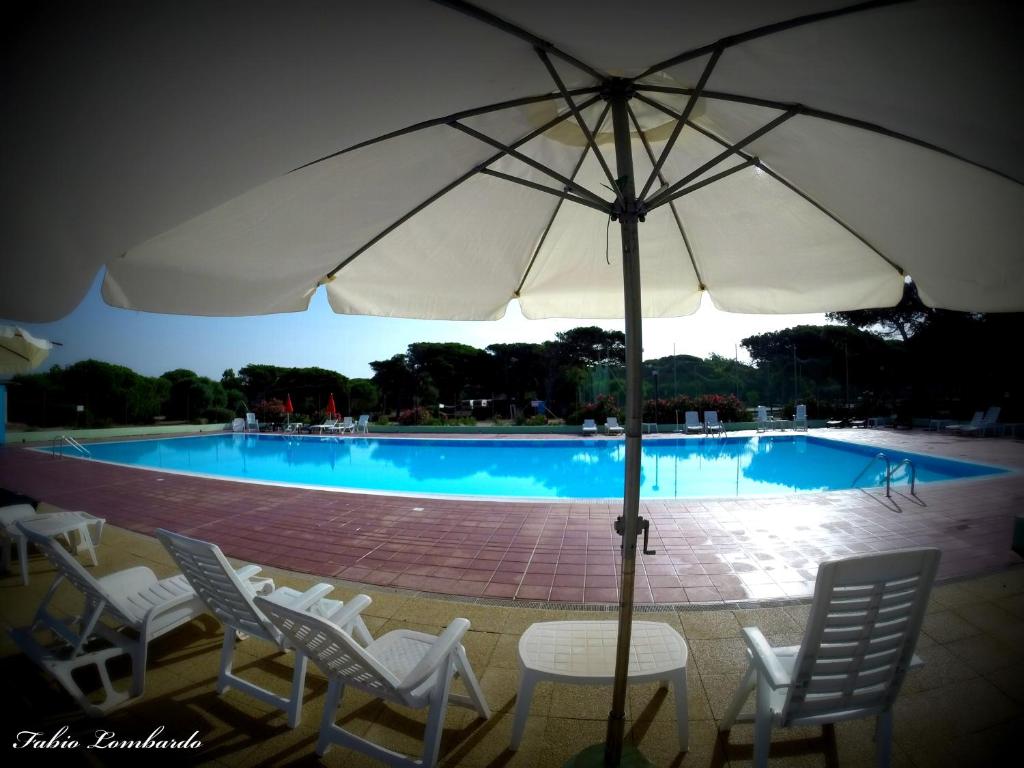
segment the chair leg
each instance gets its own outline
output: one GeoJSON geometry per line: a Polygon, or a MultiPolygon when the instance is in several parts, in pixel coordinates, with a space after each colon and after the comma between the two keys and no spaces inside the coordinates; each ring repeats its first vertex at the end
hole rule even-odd
{"type": "Polygon", "coordinates": [[[516,708],[510,746],[511,750],[515,751],[519,747],[525,726],[533,694],[538,678],[531,671],[521,670],[521,680],[516,699],[516,708]]]}
{"type": "Polygon", "coordinates": [[[294,668],[291,691],[287,713],[289,727],[294,728],[300,723],[304,692],[304,687],[307,665],[307,656],[296,649],[294,656],[294,668]]]}
{"type": "Polygon", "coordinates": [[[876,745],[876,765],[880,768],[888,768],[891,761],[891,746],[892,730],[893,724],[892,722],[893,714],[891,709],[877,716],[876,721],[876,731],[875,735],[876,745]]]}
{"type": "Polygon", "coordinates": [[[222,644],[220,663],[220,667],[216,689],[218,694],[223,694],[230,686],[230,679],[232,671],[233,654],[236,640],[235,630],[230,627],[225,626],[224,640],[222,644]]]}
{"type": "Polygon", "coordinates": [[[756,706],[754,732],[753,759],[753,768],[767,768],[767,764],[770,746],[772,722],[772,713],[770,707],[771,688],[765,680],[759,679],[756,686],[756,706]]]}
{"type": "Polygon", "coordinates": [[[730,704],[725,713],[718,729],[724,731],[730,730],[740,712],[750,693],[755,686],[755,668],[751,662],[747,668],[730,704]]]}
{"type": "Polygon", "coordinates": [[[469,696],[477,712],[485,719],[489,719],[490,711],[477,678],[471,667],[464,647],[460,645],[457,649],[456,658],[454,659],[455,669],[463,680],[469,696]]]}
{"type": "Polygon", "coordinates": [[[454,672],[454,662],[453,655],[449,655],[445,668],[439,672],[435,689],[431,692],[428,716],[424,738],[424,747],[421,759],[423,766],[436,766],[437,764],[445,717],[448,704],[448,697],[454,672]]]}
{"type": "Polygon", "coordinates": [[[17,539],[20,572],[23,585],[28,585],[29,581],[28,570],[28,560],[27,555],[28,541],[26,536],[20,535],[17,539]]]}
{"type": "Polygon", "coordinates": [[[332,741],[330,737],[331,731],[336,727],[334,721],[345,688],[338,677],[330,676],[328,690],[325,698],[316,750],[318,755],[323,756],[331,745],[332,741]]]}

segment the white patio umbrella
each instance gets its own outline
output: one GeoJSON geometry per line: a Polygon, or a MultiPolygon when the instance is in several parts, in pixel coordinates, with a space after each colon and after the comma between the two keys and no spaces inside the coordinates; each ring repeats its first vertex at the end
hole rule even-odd
{"type": "Polygon", "coordinates": [[[39,367],[49,355],[54,342],[36,338],[20,327],[4,325],[0,327],[0,375],[5,376],[26,373],[39,367]]]}
{"type": "Polygon", "coordinates": [[[664,0],[625,3],[397,1],[358,5],[317,2],[260,6],[245,3],[105,4],[56,16],[24,12],[23,33],[2,54],[19,75],[2,83],[14,118],[0,127],[10,153],[0,231],[16,284],[40,290],[2,291],[0,315],[43,321],[70,311],[100,264],[107,264],[102,295],[115,306],[163,312],[240,315],[303,310],[320,285],[337,312],[425,318],[496,319],[514,297],[527,317],[625,318],[627,342],[626,481],[619,648],[606,760],[617,765],[621,748],[639,500],[641,318],[687,315],[707,292],[718,308],[736,312],[795,313],[894,305],[909,274],[931,306],[978,311],[1024,310],[1024,112],[1020,6],[1011,2],[747,0],[701,4],[664,0]]]}

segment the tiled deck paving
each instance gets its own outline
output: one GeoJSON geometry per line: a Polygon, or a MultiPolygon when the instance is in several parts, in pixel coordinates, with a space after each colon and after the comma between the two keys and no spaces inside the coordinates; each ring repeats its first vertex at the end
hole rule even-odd
{"type": "MultiPolygon", "coordinates": [[[[318,491],[197,478],[53,457],[17,448],[0,449],[0,484],[69,508],[84,509],[117,525],[146,534],[161,526],[216,542],[231,556],[315,575],[372,585],[473,598],[606,604],[617,602],[619,537],[611,529],[621,505],[606,502],[532,503],[417,498],[318,491]]],[[[891,500],[881,490],[794,494],[789,496],[642,502],[642,514],[651,520],[651,545],[658,555],[639,558],[635,598],[641,604],[715,603],[809,596],[819,562],[834,556],[929,544],[944,550],[939,579],[990,573],[1021,561],[1009,550],[1014,514],[1024,510],[1024,472],[996,478],[919,486],[916,499],[905,486],[894,487],[891,500]]],[[[816,430],[816,434],[1024,469],[1024,443],[1009,439],[970,439],[924,431],[816,430]]]]}
{"type": "MultiPolygon", "coordinates": [[[[287,729],[284,715],[232,690],[219,697],[214,690],[221,634],[217,623],[207,615],[152,643],[145,698],[100,720],[87,719],[51,680],[14,649],[6,630],[27,624],[53,575],[44,559],[32,557],[30,585],[24,588],[13,574],[0,578],[0,670],[4,693],[4,765],[58,761],[62,766],[139,764],[149,761],[232,766],[322,765],[349,768],[380,765],[356,753],[334,747],[321,762],[313,752],[327,683],[315,668],[309,671],[302,721],[296,731],[287,729]],[[143,740],[160,725],[165,738],[185,739],[195,732],[203,747],[188,753],[57,751],[17,752],[11,749],[17,733],[27,729],[50,735],[66,724],[69,737],[90,744],[97,728],[114,732],[118,739],[143,740]]],[[[894,766],[1019,766],[1020,734],[1024,724],[1024,567],[1013,567],[996,574],[943,584],[934,590],[918,648],[926,667],[910,673],[895,708],[894,766]]],[[[465,616],[473,623],[465,642],[494,716],[485,723],[461,708],[448,710],[441,766],[553,768],[602,735],[611,688],[576,688],[542,683],[536,691],[521,750],[508,752],[518,679],[515,644],[532,621],[607,616],[590,612],[523,608],[510,603],[486,605],[432,599],[407,593],[341,584],[334,595],[345,598],[363,590],[375,600],[364,614],[374,635],[402,626],[436,633],[455,616],[465,616]]],[[[702,610],[694,606],[664,607],[642,618],[667,622],[684,634],[692,652],[688,669],[691,751],[678,753],[672,693],[647,684],[630,688],[626,734],[656,766],[721,768],[751,764],[751,726],[736,726],[727,742],[717,733],[717,722],[745,664],[740,626],[760,625],[773,643],[797,642],[809,608],[804,601],[784,607],[702,610]]],[[[809,728],[774,732],[771,766],[873,766],[872,722],[843,723],[832,729],[809,728]]],[[[416,749],[424,713],[378,704],[356,691],[349,691],[339,716],[348,728],[400,749],[416,749]]],[[[96,575],[143,563],[164,577],[173,571],[171,561],[154,539],[115,527],[104,533],[96,575]]],[[[251,639],[241,644],[235,669],[284,693],[291,675],[291,659],[251,639]]],[[[278,583],[304,589],[316,580],[307,576],[268,569],[278,583]]],[[[64,608],[78,607],[67,592],[61,592],[64,608]]]]}

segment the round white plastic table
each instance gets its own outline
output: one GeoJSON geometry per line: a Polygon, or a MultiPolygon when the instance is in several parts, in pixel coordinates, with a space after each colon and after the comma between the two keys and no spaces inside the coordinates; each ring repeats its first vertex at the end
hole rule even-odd
{"type": "MultiPolygon", "coordinates": [[[[613,683],[618,625],[616,621],[557,621],[532,624],[520,638],[518,649],[521,678],[511,741],[511,749],[516,750],[520,744],[534,688],[537,683],[545,680],[575,684],[608,685],[613,683]]],[[[632,682],[661,681],[666,686],[670,680],[674,686],[678,732],[681,751],[688,749],[688,722],[686,668],[688,649],[682,636],[666,623],[635,621],[632,626],[628,680],[632,682]]]]}

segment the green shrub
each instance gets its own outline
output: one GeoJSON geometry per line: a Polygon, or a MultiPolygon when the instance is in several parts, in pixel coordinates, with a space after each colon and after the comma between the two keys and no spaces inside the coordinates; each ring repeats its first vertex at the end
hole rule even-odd
{"type": "Polygon", "coordinates": [[[224,423],[231,422],[235,417],[235,412],[228,408],[219,408],[215,407],[206,409],[201,413],[201,417],[209,423],[224,423]]]}

